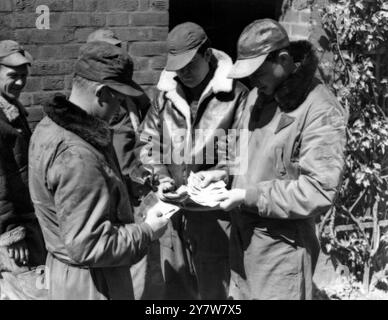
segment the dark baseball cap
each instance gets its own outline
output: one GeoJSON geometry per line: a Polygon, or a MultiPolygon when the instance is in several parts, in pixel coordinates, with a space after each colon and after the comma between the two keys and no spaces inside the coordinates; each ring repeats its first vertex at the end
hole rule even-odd
{"type": "Polygon", "coordinates": [[[116,46],[119,44],[121,44],[121,40],[119,40],[113,31],[108,29],[98,29],[90,34],[87,39],[87,42],[101,41],[110,43],[116,46]]]}
{"type": "Polygon", "coordinates": [[[33,60],[32,56],[28,52],[23,49],[23,47],[16,42],[12,40],[4,40],[0,42],[0,64],[6,66],[15,67],[20,66],[26,64],[31,64],[33,60]]]}
{"type": "Polygon", "coordinates": [[[181,69],[189,63],[193,58],[202,44],[204,44],[208,39],[208,38],[203,28],[197,24],[190,22],[186,22],[181,24],[180,24],[173,28],[168,35],[167,41],[168,47],[168,52],[166,68],[164,68],[168,71],[176,71],[181,69]]]}
{"type": "Polygon", "coordinates": [[[270,52],[284,48],[289,46],[289,39],[286,30],[277,21],[270,19],[260,19],[262,20],[257,20],[248,25],[243,31],[239,38],[237,46],[238,56],[236,61],[228,77],[231,78],[243,78],[249,76],[259,68],[265,60],[270,52]]]}
{"type": "Polygon", "coordinates": [[[84,44],[80,49],[80,53],[75,65],[74,74],[89,80],[95,81],[105,85],[123,94],[131,96],[139,96],[143,94],[141,87],[132,80],[133,72],[133,62],[129,55],[120,48],[109,43],[100,41],[95,41],[84,44]]]}

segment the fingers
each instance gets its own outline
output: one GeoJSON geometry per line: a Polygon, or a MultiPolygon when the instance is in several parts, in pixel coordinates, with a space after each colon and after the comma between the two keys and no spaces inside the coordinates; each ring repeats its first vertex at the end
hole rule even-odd
{"type": "Polygon", "coordinates": [[[14,259],[14,255],[15,257],[14,253],[14,249],[15,248],[12,247],[8,248],[9,257],[12,259],[14,259]]]}
{"type": "Polygon", "coordinates": [[[202,187],[200,188],[206,188],[212,181],[213,183],[213,177],[210,175],[208,175],[204,177],[202,181],[200,186],[202,187]]]}

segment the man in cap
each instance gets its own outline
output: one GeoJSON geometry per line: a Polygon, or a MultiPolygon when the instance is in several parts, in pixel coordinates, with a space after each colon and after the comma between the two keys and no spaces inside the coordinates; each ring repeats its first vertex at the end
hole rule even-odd
{"type": "MultiPolygon", "coordinates": [[[[187,183],[191,171],[199,174],[204,185],[215,179],[227,179],[226,167],[219,161],[215,139],[220,130],[225,137],[240,117],[247,90],[241,83],[227,78],[232,66],[231,58],[223,52],[211,48],[209,40],[203,28],[194,23],[186,22],[175,27],[168,35],[168,50],[167,65],[162,73],[157,87],[159,91],[141,127],[139,157],[145,167],[151,168],[159,178],[160,183],[158,193],[161,199],[166,199],[168,193],[187,183]],[[185,155],[184,159],[178,157],[183,151],[185,155]],[[207,169],[217,169],[210,174],[207,169]]],[[[164,236],[160,239],[162,268],[165,282],[165,299],[227,299],[229,276],[228,244],[230,217],[222,211],[196,207],[185,207],[179,214],[175,214],[164,236]]]]}
{"type": "Polygon", "coordinates": [[[34,206],[44,234],[48,255],[46,263],[49,299],[133,299],[132,283],[129,267],[143,257],[152,240],[156,240],[164,232],[168,219],[162,216],[157,208],[149,210],[145,223],[133,224],[133,216],[127,190],[120,171],[111,140],[111,132],[108,124],[126,96],[139,94],[137,87],[132,80],[133,64],[129,56],[116,46],[103,42],[89,42],[81,48],[79,57],[75,64],[73,84],[69,100],[58,94],[44,109],[47,115],[37,126],[31,139],[29,159],[29,185],[34,206]]]}
{"type": "Polygon", "coordinates": [[[31,55],[22,48],[17,42],[10,40],[2,40],[0,44],[0,176],[0,271],[11,271],[15,274],[25,271],[34,266],[44,264],[45,258],[45,250],[42,235],[36,218],[28,189],[28,146],[31,134],[26,117],[27,113],[19,100],[20,95],[25,85],[32,59],[31,55]]]}
{"type": "MultiPolygon", "coordinates": [[[[113,131],[113,144],[123,176],[127,185],[129,195],[134,212],[135,222],[144,222],[144,217],[143,212],[140,212],[140,202],[150,190],[146,185],[131,180],[130,164],[134,161],[134,157],[133,152],[140,124],[143,120],[150,106],[150,100],[144,92],[141,87],[136,84],[136,88],[140,94],[126,96],[125,100],[110,121],[110,127],[113,131]]],[[[154,292],[145,285],[152,285],[147,277],[148,259],[148,254],[143,259],[136,264],[132,266],[131,270],[135,295],[135,299],[148,299],[147,292],[154,292]]],[[[100,41],[106,42],[121,48],[122,41],[118,39],[115,33],[109,29],[98,29],[90,34],[87,39],[87,42],[100,41]]]]}
{"type": "Polygon", "coordinates": [[[245,28],[238,41],[238,58],[229,76],[234,79],[248,77],[254,87],[247,99],[247,103],[238,129],[249,130],[248,150],[240,156],[248,158],[248,169],[246,174],[234,176],[232,187],[223,197],[221,207],[228,211],[237,208],[232,216],[231,247],[231,274],[230,295],[236,299],[312,299],[312,277],[319,251],[319,243],[316,236],[314,223],[316,216],[328,211],[332,206],[340,184],[344,163],[345,131],[347,114],[327,88],[315,77],[318,61],[311,44],[306,41],[290,42],[285,30],[278,22],[268,19],[256,20],[245,28]]]}

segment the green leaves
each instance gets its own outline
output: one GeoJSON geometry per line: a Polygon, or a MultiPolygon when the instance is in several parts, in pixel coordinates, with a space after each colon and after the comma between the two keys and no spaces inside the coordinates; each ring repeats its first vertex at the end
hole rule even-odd
{"type": "Polygon", "coordinates": [[[371,249],[388,236],[382,233],[380,239],[376,239],[380,234],[375,226],[367,230],[360,227],[361,222],[371,220],[372,213],[379,220],[387,219],[388,189],[387,173],[388,169],[388,123],[383,112],[388,96],[388,74],[381,74],[379,67],[381,61],[386,61],[388,37],[388,2],[384,0],[337,0],[322,8],[322,23],[329,40],[329,47],[333,52],[334,72],[332,88],[341,104],[350,111],[350,118],[347,132],[348,138],[346,152],[344,181],[341,187],[332,216],[326,220],[332,231],[321,235],[324,246],[332,254],[341,257],[343,263],[347,265],[356,277],[360,278],[365,267],[374,258],[375,252],[371,249]],[[335,226],[354,223],[357,227],[357,232],[344,232],[337,234],[334,230],[335,226]]]}

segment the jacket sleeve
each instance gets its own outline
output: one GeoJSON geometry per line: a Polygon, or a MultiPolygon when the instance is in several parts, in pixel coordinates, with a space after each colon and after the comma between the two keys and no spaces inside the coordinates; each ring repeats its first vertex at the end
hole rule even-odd
{"type": "Polygon", "coordinates": [[[300,174],[297,180],[283,180],[277,179],[258,183],[255,187],[247,189],[245,205],[257,207],[259,216],[271,218],[288,219],[305,219],[326,212],[332,205],[342,178],[344,163],[344,150],[346,142],[346,112],[338,105],[328,104],[312,107],[307,116],[305,126],[301,134],[299,157],[299,166],[300,174]]]}
{"type": "Polygon", "coordinates": [[[110,182],[111,177],[107,177],[103,164],[99,162],[94,154],[82,147],[71,146],[62,151],[54,160],[47,173],[47,180],[48,186],[53,193],[56,213],[58,218],[60,235],[69,256],[75,263],[92,267],[102,267],[129,266],[138,261],[145,253],[152,239],[152,229],[146,224],[125,224],[112,220],[111,212],[116,209],[119,196],[114,196],[115,192],[110,182]]]}
{"type": "Polygon", "coordinates": [[[169,147],[163,144],[163,124],[160,115],[160,109],[163,103],[163,93],[160,93],[160,95],[154,99],[152,104],[147,113],[140,127],[140,131],[135,150],[135,157],[136,159],[131,166],[133,172],[137,171],[134,169],[141,167],[153,168],[155,174],[159,175],[159,179],[171,179],[171,176],[166,165],[163,164],[163,152],[169,147]]]}
{"type": "Polygon", "coordinates": [[[246,101],[249,91],[242,83],[236,81],[235,86],[239,90],[234,101],[235,105],[235,110],[234,117],[232,121],[232,124],[229,129],[228,133],[224,139],[218,143],[218,150],[219,158],[217,163],[213,169],[220,170],[225,170],[228,174],[229,178],[231,174],[230,169],[236,159],[236,155],[235,153],[238,134],[237,135],[237,130],[239,129],[242,116],[244,110],[246,105],[246,101]]]}

